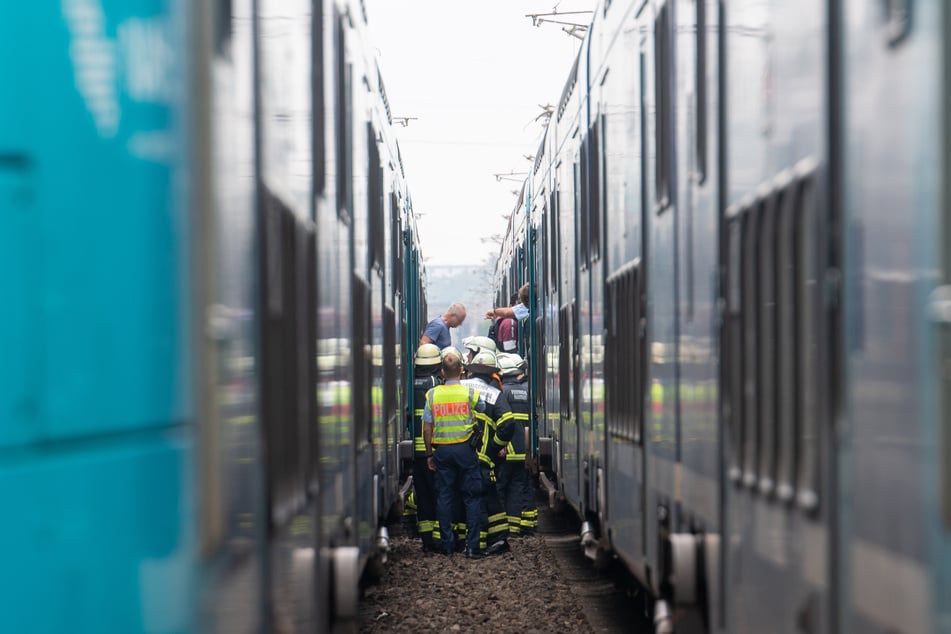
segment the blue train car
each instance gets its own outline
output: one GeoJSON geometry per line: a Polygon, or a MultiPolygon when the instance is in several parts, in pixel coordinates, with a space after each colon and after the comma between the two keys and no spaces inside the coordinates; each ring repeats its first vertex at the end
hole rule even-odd
{"type": "Polygon", "coordinates": [[[0,159],[2,288],[12,300],[0,323],[8,356],[0,389],[0,488],[8,510],[0,536],[7,567],[0,579],[0,630],[39,632],[193,632],[328,631],[355,619],[360,577],[387,555],[386,519],[398,507],[407,376],[425,290],[411,201],[382,79],[366,35],[365,9],[359,2],[239,0],[208,5],[151,0],[68,0],[54,5],[10,7],[4,19],[4,75],[17,89],[0,100],[0,159]]]}
{"type": "Polygon", "coordinates": [[[541,370],[534,379],[539,475],[553,502],[564,501],[583,519],[581,544],[598,562],[611,555],[624,562],[651,597],[646,605],[661,632],[951,632],[951,526],[948,510],[947,364],[949,92],[946,71],[951,11],[945,3],[826,0],[795,4],[757,0],[618,0],[598,3],[514,215],[507,242],[532,244],[531,267],[516,263],[513,249],[503,249],[497,269],[500,281],[515,267],[533,284],[535,314],[528,355],[541,370]]]}
{"type": "Polygon", "coordinates": [[[193,625],[199,540],[192,523],[198,508],[196,461],[198,438],[195,422],[192,310],[188,279],[192,255],[182,179],[188,154],[180,119],[185,72],[180,6],[155,0],[108,4],[79,0],[10,7],[4,10],[2,74],[11,87],[0,101],[2,217],[3,291],[8,300],[0,329],[6,354],[0,392],[0,492],[5,502],[0,628],[6,631],[188,631],[193,625]]]}

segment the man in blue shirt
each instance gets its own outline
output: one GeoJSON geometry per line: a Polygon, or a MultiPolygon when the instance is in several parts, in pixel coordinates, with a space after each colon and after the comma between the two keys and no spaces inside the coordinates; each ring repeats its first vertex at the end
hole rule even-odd
{"type": "Polygon", "coordinates": [[[466,317],[466,310],[463,304],[459,303],[452,303],[443,315],[430,321],[425,330],[423,335],[420,340],[419,345],[429,343],[433,343],[441,350],[451,345],[451,337],[449,329],[457,327],[463,323],[466,317]]]}
{"type": "Polygon", "coordinates": [[[521,321],[529,316],[530,291],[529,283],[525,283],[519,290],[519,302],[510,307],[502,307],[494,308],[486,312],[485,319],[494,319],[497,317],[514,317],[517,321],[521,321]]]}

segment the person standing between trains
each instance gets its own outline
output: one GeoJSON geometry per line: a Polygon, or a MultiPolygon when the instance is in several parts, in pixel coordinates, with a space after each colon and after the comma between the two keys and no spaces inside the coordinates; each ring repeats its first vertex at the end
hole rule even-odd
{"type": "MultiPolygon", "coordinates": [[[[463,344],[464,348],[467,352],[467,356],[464,360],[464,365],[466,368],[466,374],[468,374],[468,367],[475,355],[482,351],[488,351],[497,353],[496,344],[490,337],[484,336],[471,336],[463,339],[463,344]]],[[[499,387],[501,390],[501,382],[499,379],[499,387]]]]}
{"type": "Polygon", "coordinates": [[[413,382],[414,400],[413,434],[414,438],[414,457],[412,470],[413,478],[413,493],[416,506],[416,518],[418,533],[421,538],[423,552],[436,552],[437,548],[434,539],[434,532],[436,521],[436,498],[434,474],[428,467],[427,453],[423,435],[423,425],[422,420],[427,392],[441,383],[441,360],[440,351],[435,344],[427,343],[418,347],[414,360],[414,378],[413,382]]]}
{"type": "Polygon", "coordinates": [[[498,466],[498,487],[500,500],[504,506],[509,525],[509,531],[514,535],[527,535],[533,533],[537,525],[538,512],[534,502],[534,495],[526,465],[526,449],[528,444],[530,413],[530,405],[526,373],[527,363],[518,354],[499,354],[498,359],[502,375],[503,391],[512,409],[515,426],[513,437],[507,448],[504,462],[498,466]]]}
{"type": "Polygon", "coordinates": [[[451,520],[454,498],[461,496],[465,507],[467,530],[467,556],[474,557],[484,556],[479,549],[480,529],[481,491],[482,487],[477,454],[470,440],[475,436],[475,412],[485,410],[485,402],[477,390],[461,384],[462,358],[456,351],[442,357],[442,372],[445,383],[427,391],[422,419],[427,466],[435,474],[436,506],[440,535],[440,551],[451,556],[454,551],[454,537],[451,520]]]}
{"type": "Polygon", "coordinates": [[[496,386],[498,367],[496,353],[486,350],[477,353],[470,362],[468,368],[470,376],[463,384],[479,391],[486,403],[485,411],[477,415],[481,422],[480,431],[479,457],[482,486],[482,511],[481,520],[486,526],[484,555],[502,554],[511,550],[507,540],[509,533],[505,510],[500,501],[496,484],[498,464],[504,462],[506,447],[512,438],[515,426],[511,408],[503,392],[496,386]]]}
{"type": "Polygon", "coordinates": [[[525,283],[520,288],[518,294],[519,301],[510,307],[496,307],[486,312],[485,318],[494,320],[498,317],[514,317],[519,324],[530,315],[529,305],[531,301],[530,288],[529,283],[525,283]]]}
{"type": "Polygon", "coordinates": [[[452,303],[443,315],[432,320],[428,324],[419,342],[419,346],[428,343],[433,343],[441,350],[451,345],[451,338],[450,329],[460,326],[464,321],[466,317],[466,310],[464,305],[460,303],[452,303]]]}
{"type": "MultiPolygon", "coordinates": [[[[510,317],[504,317],[500,316],[495,318],[493,323],[494,329],[494,339],[500,352],[505,353],[515,353],[518,348],[518,328],[519,322],[514,316],[510,317]]],[[[518,293],[513,293],[510,299],[510,305],[514,307],[521,302],[518,293]]],[[[493,336],[492,331],[489,336],[493,336]]]]}

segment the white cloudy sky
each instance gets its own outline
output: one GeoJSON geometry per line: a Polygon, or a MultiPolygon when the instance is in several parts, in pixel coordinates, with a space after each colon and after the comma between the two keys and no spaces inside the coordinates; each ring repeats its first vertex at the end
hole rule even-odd
{"type": "Polygon", "coordinates": [[[527,14],[549,13],[556,7],[561,16],[545,16],[549,19],[588,24],[591,14],[567,15],[570,11],[590,11],[596,0],[484,0],[465,2],[454,0],[365,0],[371,37],[378,52],[393,116],[416,117],[407,127],[397,129],[414,206],[417,212],[423,251],[429,265],[481,263],[498,245],[481,240],[503,232],[521,183],[505,177],[500,183],[493,174],[525,173],[531,164],[523,155],[535,154],[544,128],[534,120],[542,111],[540,105],[555,103],[560,95],[581,40],[564,33],[562,25],[549,23],[535,27],[527,14]]]}

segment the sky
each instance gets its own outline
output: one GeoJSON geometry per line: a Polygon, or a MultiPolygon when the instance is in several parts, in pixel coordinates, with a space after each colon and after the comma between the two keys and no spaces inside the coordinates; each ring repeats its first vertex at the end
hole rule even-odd
{"type": "Polygon", "coordinates": [[[550,20],[588,24],[595,0],[481,0],[473,3],[454,0],[365,0],[371,40],[379,55],[381,70],[393,117],[413,117],[406,127],[396,126],[409,188],[416,213],[425,265],[478,264],[498,252],[498,238],[502,236],[532,159],[543,135],[542,106],[557,103],[582,40],[565,33],[565,25],[548,22],[536,27],[528,14],[549,14],[557,7],[558,16],[543,16],[550,20]],[[578,15],[567,15],[570,11],[587,11],[578,15]]]}

